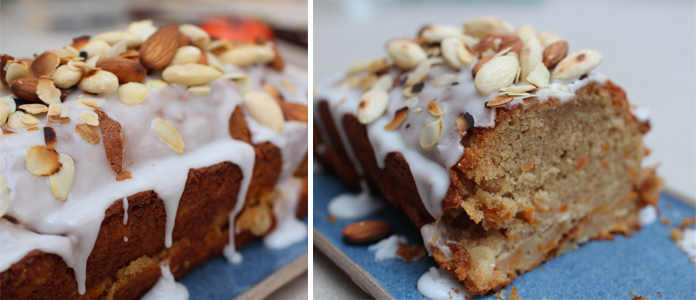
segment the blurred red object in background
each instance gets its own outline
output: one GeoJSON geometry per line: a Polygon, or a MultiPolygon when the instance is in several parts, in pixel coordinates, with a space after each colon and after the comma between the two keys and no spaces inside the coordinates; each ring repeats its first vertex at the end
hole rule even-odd
{"type": "Polygon", "coordinates": [[[256,19],[245,17],[218,16],[208,18],[201,22],[199,26],[209,34],[212,38],[228,40],[233,42],[248,43],[254,43],[260,40],[273,41],[275,37],[272,28],[265,23],[256,19]]]}

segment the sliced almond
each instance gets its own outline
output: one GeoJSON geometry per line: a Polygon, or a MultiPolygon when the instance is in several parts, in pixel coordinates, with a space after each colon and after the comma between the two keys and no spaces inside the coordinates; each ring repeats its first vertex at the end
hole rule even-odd
{"type": "Polygon", "coordinates": [[[467,112],[465,112],[465,113],[459,116],[455,121],[458,132],[461,135],[467,132],[467,130],[474,127],[474,121],[473,116],[472,116],[467,112]]]}
{"type": "Polygon", "coordinates": [[[44,77],[38,78],[38,82],[36,92],[38,98],[42,101],[47,104],[56,103],[60,103],[62,94],[60,90],[56,88],[54,84],[53,79],[44,77]]]}
{"type": "Polygon", "coordinates": [[[523,93],[531,91],[535,89],[536,87],[537,86],[529,85],[524,85],[520,86],[513,86],[502,88],[501,87],[501,91],[509,93],[523,93]]]}
{"type": "Polygon", "coordinates": [[[111,47],[104,58],[115,58],[126,52],[127,48],[127,42],[126,40],[122,40],[111,47]]]}
{"type": "Polygon", "coordinates": [[[199,96],[204,96],[209,94],[211,90],[211,87],[207,85],[201,85],[199,86],[193,86],[188,88],[188,90],[189,94],[199,96]]]}
{"type": "Polygon", "coordinates": [[[562,81],[574,79],[586,74],[598,66],[602,60],[602,55],[598,52],[594,50],[582,50],[568,56],[560,62],[558,63],[551,76],[551,80],[560,80],[562,81]]]}
{"type": "Polygon", "coordinates": [[[175,151],[179,153],[183,153],[185,146],[183,140],[178,132],[175,127],[168,122],[160,118],[156,118],[152,123],[152,128],[155,133],[159,139],[161,141],[175,151]]]}
{"type": "Polygon", "coordinates": [[[25,114],[21,116],[20,117],[21,122],[27,125],[32,126],[36,125],[39,123],[39,119],[34,116],[30,114],[25,114]]]}
{"type": "Polygon", "coordinates": [[[490,101],[486,103],[486,107],[491,108],[502,107],[504,106],[511,101],[512,101],[513,98],[505,95],[499,95],[494,98],[490,101]]]}
{"type": "Polygon", "coordinates": [[[361,98],[358,108],[357,116],[360,123],[365,124],[370,124],[383,115],[386,110],[389,100],[389,95],[384,91],[380,89],[374,89],[365,93],[361,98]]]}
{"type": "Polygon", "coordinates": [[[52,127],[44,127],[44,140],[46,148],[46,149],[50,150],[54,149],[54,148],[57,143],[57,137],[55,132],[52,127]]]}
{"type": "Polygon", "coordinates": [[[178,48],[175,55],[169,64],[172,65],[181,65],[191,63],[197,63],[201,59],[202,53],[198,47],[194,46],[184,46],[178,48]]]}
{"type": "Polygon", "coordinates": [[[99,118],[97,114],[95,112],[91,111],[83,111],[79,113],[78,118],[87,124],[93,126],[99,126],[99,118]]]}
{"type": "Polygon", "coordinates": [[[514,81],[519,65],[517,58],[510,56],[503,56],[499,57],[495,57],[478,70],[474,81],[476,90],[482,95],[487,95],[499,91],[500,88],[509,86],[514,81]]]}
{"type": "Polygon", "coordinates": [[[54,150],[49,150],[43,145],[29,147],[25,157],[25,167],[33,174],[39,176],[49,176],[58,172],[61,168],[62,164],[59,160],[59,154],[54,150]]]}
{"type": "Polygon", "coordinates": [[[433,100],[429,100],[428,103],[428,111],[434,116],[438,117],[442,115],[443,113],[438,104],[438,103],[433,100]]]}
{"type": "Polygon", "coordinates": [[[153,20],[148,19],[146,20],[136,21],[129,24],[127,31],[133,34],[138,36],[141,40],[145,41],[153,34],[158,30],[153,24],[153,20]]]}
{"type": "Polygon", "coordinates": [[[499,18],[490,16],[485,16],[472,19],[465,22],[463,26],[464,28],[464,33],[473,37],[481,39],[490,34],[497,35],[503,35],[512,34],[514,31],[514,27],[509,23],[499,18]]]}
{"type": "Polygon", "coordinates": [[[410,97],[404,102],[404,106],[408,108],[415,108],[419,101],[419,98],[417,97],[410,97]]]}
{"type": "Polygon", "coordinates": [[[30,114],[37,114],[44,113],[48,111],[48,107],[46,105],[40,104],[23,104],[17,108],[21,109],[30,114]]]}
{"type": "Polygon", "coordinates": [[[25,62],[19,62],[11,61],[13,62],[8,62],[4,69],[6,73],[5,80],[9,83],[18,78],[22,78],[27,77],[27,78],[32,77],[32,74],[30,73],[28,64],[25,62]]]}
{"type": "Polygon", "coordinates": [[[529,24],[522,24],[524,25],[520,25],[516,30],[515,33],[519,38],[522,41],[524,41],[530,37],[535,36],[536,36],[536,33],[534,27],[529,24]]]}
{"type": "Polygon", "coordinates": [[[81,78],[83,74],[83,70],[76,70],[72,68],[67,65],[62,65],[56,69],[56,71],[50,76],[53,78],[55,86],[61,88],[69,88],[73,86],[78,83],[81,78]]]}
{"type": "Polygon", "coordinates": [[[71,119],[68,117],[64,117],[48,115],[47,118],[49,122],[54,123],[67,124],[71,122],[71,119]]]}
{"type": "Polygon", "coordinates": [[[242,46],[235,47],[223,53],[218,57],[221,62],[243,67],[256,63],[266,64],[272,62],[275,58],[275,52],[272,47],[259,45],[240,45],[242,46]]]}
{"type": "Polygon", "coordinates": [[[48,106],[47,116],[60,116],[61,114],[61,105],[57,103],[53,103],[48,106]]]}
{"type": "Polygon", "coordinates": [[[427,56],[424,50],[417,44],[408,40],[394,40],[388,43],[387,48],[390,58],[393,59],[397,67],[406,70],[410,70],[418,66],[423,61],[427,59],[427,56]]]}
{"type": "Polygon", "coordinates": [[[520,55],[520,65],[521,69],[520,78],[526,79],[538,63],[542,62],[543,58],[543,49],[540,42],[536,37],[533,36],[524,41],[520,55]]]}
{"type": "Polygon", "coordinates": [[[31,71],[34,77],[51,76],[59,65],[60,63],[60,54],[56,51],[46,51],[36,58],[33,62],[31,66],[31,71]]]}
{"type": "Polygon", "coordinates": [[[463,41],[455,37],[449,37],[444,39],[443,39],[441,43],[442,55],[445,61],[454,69],[458,70],[464,65],[468,65],[472,63],[474,59],[473,54],[469,50],[463,41]]]}
{"type": "Polygon", "coordinates": [[[179,65],[173,65],[166,68],[162,74],[164,80],[168,82],[188,86],[193,86],[206,84],[222,76],[222,73],[213,67],[190,63],[191,64],[179,65]]]}
{"type": "Polygon", "coordinates": [[[139,105],[145,101],[148,95],[148,87],[144,84],[134,82],[130,82],[121,86],[118,91],[119,96],[119,100],[124,104],[131,106],[139,105]]]}
{"type": "Polygon", "coordinates": [[[541,42],[542,47],[547,47],[552,44],[554,43],[562,40],[561,36],[555,33],[551,32],[541,32],[536,35],[537,39],[541,42]]]}
{"type": "Polygon", "coordinates": [[[94,94],[106,94],[116,92],[119,86],[119,81],[117,76],[110,72],[102,70],[98,70],[85,74],[78,84],[78,88],[86,92],[94,94]]]}
{"type": "Polygon", "coordinates": [[[5,102],[0,102],[0,127],[2,127],[6,122],[10,114],[10,112],[9,105],[5,102]]]}
{"type": "Polygon", "coordinates": [[[247,93],[244,97],[243,103],[244,107],[252,118],[261,125],[271,129],[279,133],[283,133],[285,119],[281,108],[276,100],[266,93],[253,91],[247,93]]]}
{"type": "Polygon", "coordinates": [[[73,181],[74,173],[74,165],[73,161],[71,157],[65,154],[59,154],[59,162],[63,165],[57,173],[50,175],[49,180],[50,185],[52,194],[56,199],[64,201],[68,198],[73,181]]]}
{"type": "Polygon", "coordinates": [[[371,88],[374,89],[380,89],[386,92],[388,92],[392,89],[394,82],[394,80],[392,76],[388,74],[386,74],[379,77],[372,86],[371,88]]]}
{"type": "Polygon", "coordinates": [[[550,75],[549,71],[543,63],[539,63],[533,71],[527,76],[526,81],[540,88],[544,88],[548,86],[550,75]]]}
{"type": "Polygon", "coordinates": [[[443,125],[442,118],[435,121],[427,124],[422,131],[420,135],[420,144],[423,149],[428,149],[436,145],[438,142],[442,132],[443,125]]]}
{"type": "Polygon", "coordinates": [[[25,116],[25,113],[21,111],[17,111],[13,113],[10,113],[9,115],[6,123],[10,128],[15,129],[24,129],[33,126],[32,124],[27,124],[22,121],[22,117],[25,116]]]}
{"type": "Polygon", "coordinates": [[[119,173],[116,178],[116,181],[123,181],[128,179],[132,179],[132,175],[131,172],[127,171],[122,171],[124,172],[119,173]]]}
{"type": "Polygon", "coordinates": [[[402,124],[406,117],[408,113],[409,108],[407,107],[403,107],[395,112],[394,118],[387,124],[384,127],[385,130],[391,131],[396,129],[402,124]]]}
{"type": "Polygon", "coordinates": [[[14,101],[13,95],[6,95],[8,96],[0,97],[0,102],[4,102],[4,103],[8,104],[9,112],[10,113],[15,112],[17,107],[16,104],[15,99],[14,101]]]}
{"type": "Polygon", "coordinates": [[[76,133],[85,140],[92,144],[98,144],[101,138],[99,133],[96,129],[95,127],[85,124],[78,124],[76,127],[76,133]]]}
{"type": "Polygon", "coordinates": [[[96,41],[91,41],[84,45],[80,52],[86,52],[88,57],[92,57],[97,56],[102,57],[106,57],[111,48],[111,45],[104,41],[100,40],[94,40],[96,41]]]}
{"type": "Polygon", "coordinates": [[[167,86],[168,84],[168,83],[162,80],[156,79],[148,79],[145,84],[149,88],[163,88],[167,86]]]}
{"type": "MultiPolygon", "coordinates": [[[[0,217],[4,216],[8,210],[10,205],[9,190],[6,181],[2,175],[0,175],[0,217]]],[[[0,134],[0,138],[2,136],[1,132],[0,134]]]]}
{"type": "Polygon", "coordinates": [[[438,87],[448,85],[455,81],[457,79],[457,75],[449,73],[448,74],[444,74],[434,79],[430,82],[432,86],[438,87]]]}
{"type": "Polygon", "coordinates": [[[83,99],[81,100],[84,105],[88,107],[94,108],[98,108],[102,105],[99,103],[98,103],[92,99],[83,99]]]}
{"type": "Polygon", "coordinates": [[[544,49],[543,54],[543,62],[546,67],[550,69],[554,67],[564,58],[565,58],[568,52],[568,46],[567,42],[563,41],[557,41],[544,49]]]}
{"type": "Polygon", "coordinates": [[[133,48],[139,46],[143,44],[143,40],[138,36],[128,31],[111,31],[109,32],[105,32],[94,36],[90,38],[90,42],[93,41],[103,41],[107,43],[112,46],[116,44],[121,41],[126,40],[128,48],[133,48]]]}
{"type": "Polygon", "coordinates": [[[180,33],[190,38],[194,45],[204,48],[211,42],[211,38],[206,31],[195,25],[189,24],[181,24],[179,28],[180,33]]]}
{"type": "Polygon", "coordinates": [[[426,59],[427,60],[422,60],[415,69],[408,77],[406,81],[407,86],[408,85],[414,85],[424,80],[424,79],[428,74],[430,70],[430,62],[426,59]]]}

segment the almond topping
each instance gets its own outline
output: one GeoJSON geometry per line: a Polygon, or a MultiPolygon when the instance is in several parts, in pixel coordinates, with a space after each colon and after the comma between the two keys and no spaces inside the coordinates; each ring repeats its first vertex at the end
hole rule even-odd
{"type": "Polygon", "coordinates": [[[563,41],[557,41],[544,49],[543,54],[543,62],[546,67],[550,69],[554,67],[564,58],[565,58],[568,52],[568,46],[567,42],[563,41]]]}
{"type": "Polygon", "coordinates": [[[14,101],[13,95],[6,95],[8,96],[0,97],[0,103],[4,103],[8,104],[9,112],[10,113],[11,113],[15,112],[17,107],[16,104],[15,99],[14,101]]]}
{"type": "Polygon", "coordinates": [[[486,107],[491,108],[503,107],[504,106],[511,101],[512,101],[513,98],[506,95],[499,95],[494,98],[490,101],[486,103],[486,107]]]}
{"type": "Polygon", "coordinates": [[[417,44],[408,40],[393,40],[386,46],[390,57],[399,68],[406,70],[412,69],[419,65],[422,61],[427,59],[427,56],[424,50],[417,44]]]}
{"type": "Polygon", "coordinates": [[[48,111],[48,107],[46,105],[40,104],[23,104],[17,108],[21,109],[30,114],[37,114],[44,113],[48,111]]]}
{"type": "Polygon", "coordinates": [[[178,48],[173,58],[168,65],[181,65],[191,63],[197,63],[201,59],[202,53],[198,47],[194,46],[185,46],[178,48]]]}
{"type": "Polygon", "coordinates": [[[81,100],[84,105],[93,108],[99,108],[101,105],[93,100],[91,99],[83,99],[81,100]]]}
{"type": "Polygon", "coordinates": [[[121,86],[118,91],[119,97],[120,102],[127,105],[132,106],[138,105],[144,102],[148,95],[148,87],[143,84],[134,82],[130,82],[121,86]]]}
{"type": "Polygon", "coordinates": [[[109,32],[105,32],[94,36],[90,38],[90,42],[93,41],[103,41],[107,43],[112,46],[116,44],[121,41],[126,40],[128,48],[134,48],[143,44],[143,40],[138,36],[130,32],[126,31],[111,31],[109,32]]]}
{"type": "Polygon", "coordinates": [[[522,41],[524,41],[530,37],[535,36],[536,36],[536,33],[534,28],[529,24],[523,24],[518,27],[515,33],[519,38],[522,41]]]}
{"type": "Polygon", "coordinates": [[[218,57],[220,61],[242,67],[256,63],[260,63],[264,64],[272,62],[275,58],[275,52],[272,47],[257,45],[242,45],[233,48],[225,52],[218,57]]]}
{"type": "Polygon", "coordinates": [[[6,122],[10,114],[10,110],[9,105],[5,102],[0,102],[0,127],[2,127],[6,122]]]}
{"type": "Polygon", "coordinates": [[[524,41],[520,55],[520,65],[521,69],[520,78],[527,80],[526,79],[532,71],[542,60],[543,49],[539,41],[536,37],[531,37],[524,41]]]}
{"type": "Polygon", "coordinates": [[[512,86],[504,88],[501,88],[502,93],[503,92],[510,93],[525,93],[534,90],[536,87],[532,85],[524,85],[520,86],[512,86]]]}
{"type": "Polygon", "coordinates": [[[458,70],[464,65],[468,65],[472,63],[474,59],[474,57],[463,41],[455,37],[448,37],[443,39],[441,45],[442,55],[445,61],[454,69],[458,70]]]}
{"type": "Polygon", "coordinates": [[[443,113],[438,104],[438,103],[433,100],[429,100],[428,103],[428,111],[434,116],[438,117],[442,115],[443,113]]]}
{"type": "Polygon", "coordinates": [[[459,116],[455,121],[458,132],[461,135],[467,132],[467,130],[474,127],[474,121],[473,116],[472,116],[467,112],[465,112],[465,113],[459,116]]]}
{"type": "Polygon", "coordinates": [[[100,59],[95,66],[112,73],[117,77],[120,84],[131,82],[141,82],[146,78],[147,74],[145,67],[138,62],[126,58],[116,57],[100,59]]]}
{"type": "Polygon", "coordinates": [[[140,59],[142,64],[148,68],[155,69],[167,66],[174,57],[179,46],[179,28],[175,24],[171,24],[162,27],[149,37],[140,48],[140,59]]]}
{"type": "Polygon", "coordinates": [[[22,122],[27,125],[34,126],[32,125],[37,125],[39,122],[38,118],[30,114],[23,114],[25,115],[21,115],[20,118],[21,122],[22,122]]]}
{"type": "MultiPolygon", "coordinates": [[[[4,215],[7,211],[8,210],[10,205],[9,190],[6,181],[2,175],[0,175],[0,217],[4,216],[4,215]]],[[[0,134],[0,138],[2,136],[1,132],[0,134]]]]}
{"type": "Polygon", "coordinates": [[[211,90],[211,87],[207,85],[201,85],[199,86],[193,86],[188,88],[188,92],[192,95],[200,96],[204,96],[209,94],[211,90]]]}
{"type": "Polygon", "coordinates": [[[274,86],[270,84],[266,83],[265,82],[262,86],[262,89],[274,98],[279,100],[283,99],[278,89],[274,86]]]}
{"type": "Polygon", "coordinates": [[[72,68],[67,65],[63,65],[57,68],[57,70],[50,76],[53,78],[55,86],[61,88],[69,88],[73,86],[78,83],[81,78],[83,74],[83,70],[76,70],[72,68]]]}
{"type": "Polygon", "coordinates": [[[502,19],[490,16],[485,16],[468,20],[464,24],[464,33],[473,37],[481,39],[488,35],[492,34],[497,35],[505,35],[512,34],[515,28],[510,24],[502,19]]]}
{"type": "Polygon", "coordinates": [[[308,107],[305,105],[284,101],[277,101],[282,110],[285,120],[290,121],[297,121],[301,122],[308,123],[308,107]]]}
{"type": "Polygon", "coordinates": [[[568,56],[560,62],[557,65],[551,77],[552,80],[560,80],[562,81],[574,79],[586,74],[598,66],[602,60],[602,55],[598,52],[594,50],[582,50],[568,56]]]}
{"type": "Polygon", "coordinates": [[[119,173],[116,178],[116,181],[123,181],[128,179],[132,179],[132,175],[131,172],[127,171],[122,171],[124,172],[119,173]]]}
{"type": "Polygon", "coordinates": [[[204,48],[211,42],[211,39],[207,32],[195,25],[189,24],[181,24],[179,28],[180,33],[190,38],[194,45],[204,48]]]}
{"type": "Polygon", "coordinates": [[[25,62],[8,61],[4,69],[6,73],[5,78],[6,82],[10,83],[14,80],[18,78],[22,78],[26,77],[29,78],[33,75],[30,73],[28,64],[25,62]]]}
{"type": "Polygon", "coordinates": [[[488,62],[496,56],[490,55],[492,56],[487,56],[480,59],[478,61],[474,66],[472,69],[472,76],[474,76],[475,77],[480,68],[486,63],[488,62]]]}
{"type": "Polygon", "coordinates": [[[136,21],[130,23],[127,30],[131,33],[137,35],[141,40],[145,41],[153,34],[158,30],[153,24],[153,22],[150,18],[146,20],[136,21]]]}
{"type": "Polygon", "coordinates": [[[38,78],[38,82],[36,92],[38,98],[42,101],[47,104],[56,103],[60,103],[62,94],[60,90],[56,88],[54,84],[53,79],[44,77],[38,78]]]}
{"type": "Polygon", "coordinates": [[[106,113],[98,109],[94,111],[99,115],[99,126],[102,132],[103,144],[107,159],[109,162],[112,168],[117,174],[123,172],[123,139],[122,128],[120,123],[110,118],[106,113]]]}
{"type": "Polygon", "coordinates": [[[448,25],[435,25],[433,26],[429,26],[425,28],[421,31],[420,35],[426,43],[431,44],[440,42],[444,39],[451,36],[459,36],[463,35],[463,31],[461,27],[448,25]]]}
{"type": "Polygon", "coordinates": [[[63,165],[57,173],[50,175],[49,180],[51,191],[54,197],[59,200],[65,201],[70,193],[71,186],[73,182],[74,172],[74,165],[73,161],[71,157],[65,154],[59,154],[59,162],[63,165]]]}
{"type": "Polygon", "coordinates": [[[481,95],[488,95],[492,93],[497,92],[500,88],[509,86],[514,81],[519,65],[517,58],[510,56],[500,56],[492,59],[482,67],[478,71],[474,80],[475,87],[481,95]]]}
{"type": "Polygon", "coordinates": [[[162,80],[156,79],[148,79],[145,84],[149,88],[163,88],[167,86],[168,84],[168,83],[162,80]]]}
{"type": "Polygon", "coordinates": [[[46,147],[46,149],[50,150],[54,149],[55,146],[57,142],[57,139],[55,131],[50,127],[44,127],[44,139],[46,147]]]}
{"type": "Polygon", "coordinates": [[[442,131],[443,124],[442,119],[439,119],[426,125],[422,131],[420,135],[420,144],[423,149],[429,149],[437,144],[441,135],[442,131]]]}
{"type": "Polygon", "coordinates": [[[281,80],[281,84],[292,94],[294,94],[296,93],[296,89],[295,88],[290,81],[284,78],[281,80]]]}
{"type": "Polygon", "coordinates": [[[380,89],[374,89],[365,93],[361,98],[358,108],[357,116],[360,123],[365,124],[370,124],[383,115],[386,110],[389,100],[389,95],[384,91],[380,89]]]}
{"type": "Polygon", "coordinates": [[[108,43],[104,41],[99,40],[97,41],[91,41],[84,45],[84,46],[81,50],[81,52],[86,52],[88,57],[93,57],[97,56],[102,57],[106,57],[111,48],[111,47],[108,43]]]}
{"type": "Polygon", "coordinates": [[[562,40],[561,36],[555,33],[551,32],[541,32],[536,35],[537,39],[541,42],[542,47],[547,47],[554,43],[562,40]]]}
{"type": "Polygon", "coordinates": [[[281,108],[276,100],[266,93],[253,91],[247,93],[244,97],[243,103],[244,107],[252,118],[261,125],[271,129],[279,133],[283,133],[285,119],[281,108]]]}
{"type": "Polygon", "coordinates": [[[413,85],[418,83],[422,81],[428,74],[430,70],[430,62],[426,59],[427,60],[422,60],[417,66],[413,72],[409,75],[406,81],[407,86],[408,85],[413,85]]]}
{"type": "Polygon", "coordinates": [[[99,118],[97,114],[95,112],[91,111],[83,111],[79,113],[78,118],[84,122],[89,125],[95,126],[99,126],[99,118]]]}
{"type": "Polygon", "coordinates": [[[190,63],[191,64],[179,65],[173,65],[166,68],[162,74],[164,80],[168,82],[188,86],[193,86],[206,84],[220,77],[223,74],[213,67],[190,63]]]}
{"type": "Polygon", "coordinates": [[[407,107],[403,107],[396,111],[393,119],[389,123],[384,126],[384,129],[387,130],[391,131],[397,129],[403,122],[407,116],[409,108],[407,107]]]}
{"type": "Polygon", "coordinates": [[[98,70],[85,74],[78,84],[78,88],[86,92],[94,94],[106,94],[115,92],[118,88],[119,81],[116,75],[110,72],[102,70],[98,70]]]}
{"type": "Polygon", "coordinates": [[[27,124],[22,121],[22,117],[25,116],[25,113],[21,111],[15,111],[14,113],[10,113],[8,117],[6,122],[7,126],[8,126],[13,129],[22,129],[27,128],[32,126],[34,125],[27,124]]]}
{"type": "Polygon", "coordinates": [[[59,65],[60,63],[60,54],[56,51],[46,51],[34,60],[31,66],[31,71],[34,77],[51,76],[59,65]]]}
{"type": "Polygon", "coordinates": [[[374,89],[380,89],[386,92],[388,92],[392,89],[394,82],[394,80],[392,76],[388,74],[384,74],[386,75],[383,75],[378,79],[376,81],[372,86],[371,88],[374,89]]]}
{"type": "Polygon", "coordinates": [[[85,140],[92,144],[98,144],[101,138],[99,132],[97,131],[95,127],[85,124],[79,124],[76,126],[76,130],[77,134],[85,140]]]}
{"type": "Polygon", "coordinates": [[[59,154],[54,150],[49,150],[43,145],[31,146],[25,155],[25,167],[33,174],[40,176],[49,176],[58,172],[61,168],[62,164],[59,160],[59,154]]]}
{"type": "Polygon", "coordinates": [[[527,76],[526,81],[540,88],[544,88],[548,86],[550,74],[548,70],[543,63],[538,63],[535,69],[527,76]]]}
{"type": "Polygon", "coordinates": [[[457,75],[453,74],[444,74],[440,76],[439,76],[431,81],[430,84],[436,87],[443,86],[450,84],[456,80],[457,79],[457,75]]]}
{"type": "Polygon", "coordinates": [[[179,153],[183,153],[185,146],[183,141],[180,135],[174,126],[168,122],[160,118],[156,118],[152,123],[152,128],[155,133],[159,139],[161,141],[175,151],[179,153]]]}

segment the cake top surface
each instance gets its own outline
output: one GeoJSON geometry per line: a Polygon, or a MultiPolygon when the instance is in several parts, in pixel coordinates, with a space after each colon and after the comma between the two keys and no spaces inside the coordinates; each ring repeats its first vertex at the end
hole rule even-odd
{"type": "MultiPolygon", "coordinates": [[[[594,70],[602,62],[602,55],[596,51],[587,49],[570,52],[569,43],[556,33],[548,32],[537,33],[531,25],[523,24],[516,28],[504,20],[494,17],[480,17],[466,21],[463,26],[433,25],[422,28],[415,38],[398,38],[386,42],[387,57],[356,63],[345,73],[329,79],[315,91],[315,103],[327,101],[337,127],[341,128],[343,116],[347,114],[355,115],[360,123],[365,124],[380,167],[389,152],[400,152],[408,162],[426,208],[435,219],[442,213],[440,205],[449,187],[450,179],[449,169],[457,163],[465,150],[460,142],[471,127],[495,127],[496,109],[530,108],[552,99],[564,103],[573,99],[577,90],[592,81],[604,84],[606,77],[594,70]]],[[[360,173],[360,166],[348,146],[348,155],[360,173]]],[[[647,120],[644,110],[635,110],[634,114],[647,120]]],[[[344,145],[348,145],[345,133],[340,132],[344,145]]],[[[328,133],[322,130],[325,139],[328,133]]]]}

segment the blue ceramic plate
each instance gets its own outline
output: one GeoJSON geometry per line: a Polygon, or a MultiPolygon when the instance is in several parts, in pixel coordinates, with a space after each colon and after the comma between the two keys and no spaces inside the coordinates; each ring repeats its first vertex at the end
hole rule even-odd
{"type": "MultiPolygon", "coordinates": [[[[512,284],[523,299],[631,299],[633,292],[654,300],[669,299],[696,299],[696,267],[671,239],[669,233],[671,227],[658,221],[633,234],[631,238],[615,235],[615,241],[596,241],[584,244],[577,250],[554,259],[529,272],[519,276],[512,284]]],[[[330,241],[329,247],[318,246],[336,261],[342,260],[334,258],[343,254],[351,260],[347,265],[359,266],[374,279],[368,279],[378,285],[378,290],[384,290],[396,299],[424,299],[415,286],[421,275],[437,264],[430,258],[408,263],[397,260],[374,261],[374,253],[367,250],[367,246],[350,246],[342,241],[341,231],[343,227],[358,220],[339,220],[333,223],[328,222],[327,204],[334,196],[348,192],[355,193],[359,192],[349,188],[333,175],[314,173],[314,227],[321,240],[330,241]]],[[[380,219],[390,221],[395,225],[394,231],[407,237],[410,244],[423,244],[419,230],[407,221],[407,217],[395,209],[384,209],[363,219],[380,219]]],[[[678,224],[682,218],[694,216],[696,210],[663,193],[659,205],[660,217],[667,216],[673,224],[678,224]]],[[[495,299],[489,293],[476,299],[495,299]]],[[[354,277],[361,272],[345,271],[354,277]]],[[[359,282],[366,282],[358,278],[353,278],[359,282]]],[[[315,233],[315,245],[318,239],[315,233]]]]}
{"type": "MultiPolygon", "coordinates": [[[[308,240],[306,239],[292,245],[286,249],[274,250],[265,247],[262,241],[258,240],[245,245],[239,250],[243,257],[242,263],[236,265],[228,263],[224,257],[219,257],[208,261],[177,281],[183,283],[188,289],[191,300],[200,299],[232,299],[242,294],[253,286],[291,262],[308,252],[308,240]]],[[[307,217],[302,220],[307,224],[307,217]]]]}

